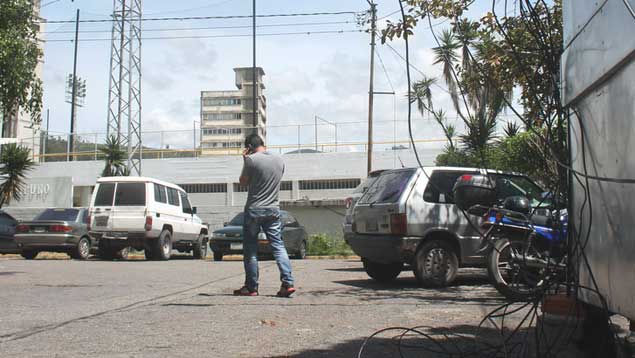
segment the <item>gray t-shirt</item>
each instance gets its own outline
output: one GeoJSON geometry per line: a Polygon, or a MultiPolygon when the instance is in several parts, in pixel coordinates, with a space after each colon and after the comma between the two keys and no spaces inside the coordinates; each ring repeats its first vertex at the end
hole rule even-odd
{"type": "Polygon", "coordinates": [[[269,152],[265,151],[252,154],[245,158],[243,170],[241,175],[249,177],[248,188],[248,197],[245,206],[246,209],[255,208],[279,208],[279,196],[280,184],[285,168],[284,163],[281,157],[269,152]]]}

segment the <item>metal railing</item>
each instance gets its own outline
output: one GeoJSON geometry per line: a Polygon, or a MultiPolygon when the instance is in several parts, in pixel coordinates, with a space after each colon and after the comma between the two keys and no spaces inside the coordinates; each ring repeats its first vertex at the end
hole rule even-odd
{"type": "MultiPolygon", "coordinates": [[[[218,155],[240,155],[243,149],[241,135],[237,135],[230,129],[241,129],[242,136],[253,132],[255,127],[221,126],[204,125],[187,130],[157,131],[145,131],[142,135],[142,159],[187,158],[218,155]],[[221,133],[222,134],[202,134],[204,133],[221,133]],[[214,132],[208,129],[219,129],[214,132]]],[[[367,152],[367,144],[363,128],[364,122],[330,123],[275,126],[266,126],[265,131],[268,149],[283,154],[292,154],[305,155],[326,152],[367,152]]],[[[42,131],[39,136],[32,138],[24,138],[18,143],[33,149],[32,155],[34,160],[42,162],[65,161],[71,160],[76,161],[103,160],[105,155],[102,151],[107,137],[106,133],[93,133],[75,134],[74,152],[68,152],[69,133],[51,132],[47,133],[42,131]]],[[[373,151],[379,151],[409,149],[411,145],[405,129],[407,123],[394,121],[378,121],[375,128],[376,138],[373,144],[373,151]]],[[[427,145],[441,148],[447,140],[434,138],[414,140],[417,147],[427,145]]],[[[425,134],[421,133],[417,138],[425,138],[425,134]]]]}

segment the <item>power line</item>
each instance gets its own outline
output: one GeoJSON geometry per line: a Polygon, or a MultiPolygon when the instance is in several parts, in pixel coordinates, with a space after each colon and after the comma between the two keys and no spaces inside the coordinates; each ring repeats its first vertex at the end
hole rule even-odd
{"type": "MultiPolygon", "coordinates": [[[[318,31],[297,32],[267,33],[258,34],[255,36],[260,36],[264,37],[273,36],[298,35],[336,34],[349,33],[361,33],[366,31],[364,30],[359,29],[355,30],[340,30],[318,31]]],[[[143,40],[162,40],[185,39],[196,39],[219,38],[229,38],[250,37],[254,36],[251,34],[237,34],[233,35],[212,35],[190,36],[176,36],[154,37],[147,37],[141,39],[143,40]]],[[[79,42],[90,42],[111,41],[111,39],[103,38],[93,38],[91,39],[80,39],[79,42]]],[[[75,40],[69,39],[57,39],[53,40],[48,40],[45,42],[72,42],[75,40]]]]}
{"type": "MultiPolygon", "coordinates": [[[[159,28],[143,29],[143,32],[181,31],[211,30],[220,29],[232,29],[251,28],[251,25],[234,25],[232,26],[223,26],[201,27],[172,28],[159,28]]],[[[303,26],[314,26],[327,25],[346,24],[355,23],[352,21],[335,21],[331,22],[319,22],[297,23],[268,24],[262,25],[257,25],[258,28],[271,27],[303,26]]],[[[85,30],[78,32],[82,33],[111,33],[112,30],[85,30]]],[[[42,33],[74,33],[74,31],[46,31],[42,33]]]]}
{"type": "MultiPolygon", "coordinates": [[[[179,17],[169,17],[141,18],[140,21],[178,21],[199,20],[222,19],[233,19],[252,18],[252,15],[219,15],[215,16],[201,16],[179,17]]],[[[340,12],[324,12],[302,13],[290,13],[266,14],[256,15],[257,18],[290,17],[313,16],[336,15],[356,15],[362,12],[346,11],[340,12]]],[[[81,20],[80,23],[109,23],[115,21],[114,19],[90,19],[86,20],[81,20]]],[[[51,20],[46,23],[68,23],[68,20],[51,20]]]]}

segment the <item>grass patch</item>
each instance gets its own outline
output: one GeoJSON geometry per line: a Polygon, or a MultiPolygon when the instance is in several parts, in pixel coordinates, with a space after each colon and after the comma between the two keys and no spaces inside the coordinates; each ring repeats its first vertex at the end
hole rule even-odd
{"type": "Polygon", "coordinates": [[[343,238],[324,234],[316,234],[309,237],[307,254],[310,256],[350,256],[354,254],[350,247],[346,243],[343,238]]]}

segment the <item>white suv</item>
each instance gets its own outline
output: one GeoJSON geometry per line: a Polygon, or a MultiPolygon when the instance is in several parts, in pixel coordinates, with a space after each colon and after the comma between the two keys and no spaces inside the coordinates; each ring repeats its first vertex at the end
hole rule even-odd
{"type": "Polygon", "coordinates": [[[191,206],[185,191],[177,185],[150,178],[140,177],[105,177],[98,180],[90,205],[90,235],[98,241],[98,254],[100,258],[110,260],[115,258],[120,250],[129,247],[144,251],[147,260],[169,260],[173,248],[182,252],[193,252],[194,257],[204,259],[207,253],[208,228],[196,214],[196,208],[191,206]]]}

